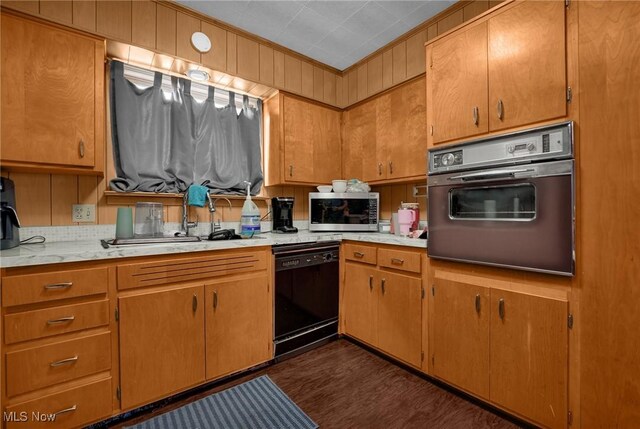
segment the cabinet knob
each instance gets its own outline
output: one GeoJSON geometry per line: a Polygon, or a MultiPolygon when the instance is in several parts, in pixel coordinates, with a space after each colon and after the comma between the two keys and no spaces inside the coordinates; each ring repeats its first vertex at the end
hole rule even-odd
{"type": "Polygon", "coordinates": [[[383,278],[381,281],[381,289],[383,296],[385,293],[385,289],[386,279],[383,278]]]}
{"type": "Polygon", "coordinates": [[[289,168],[289,173],[290,177],[293,177],[293,172],[294,168],[293,165],[290,165],[289,168]]]}
{"type": "Polygon", "coordinates": [[[379,175],[382,175],[382,167],[383,167],[382,163],[379,163],[378,166],[378,171],[379,175]]]}
{"type": "Polygon", "coordinates": [[[499,301],[499,309],[498,307],[499,315],[500,319],[504,321],[505,313],[505,306],[504,299],[500,298],[499,301]]]}
{"type": "Polygon", "coordinates": [[[389,161],[389,173],[392,174],[393,174],[393,162],[391,161],[389,161]]]}
{"type": "Polygon", "coordinates": [[[499,99],[497,105],[497,110],[498,118],[501,120],[503,120],[504,109],[503,102],[501,99],[499,99]]]}
{"type": "Polygon", "coordinates": [[[481,299],[480,294],[476,294],[475,299],[475,309],[478,314],[480,314],[481,308],[481,299]]]}
{"type": "Polygon", "coordinates": [[[373,289],[373,277],[371,274],[369,278],[369,283],[370,291],[374,290],[373,289]]]}
{"type": "Polygon", "coordinates": [[[85,154],[85,144],[83,139],[82,138],[79,142],[79,147],[78,145],[80,159],[81,158],[84,158],[85,154]]]}
{"type": "Polygon", "coordinates": [[[479,124],[479,109],[476,105],[473,109],[473,121],[475,126],[478,126],[479,124]]]}
{"type": "Polygon", "coordinates": [[[194,294],[192,300],[192,311],[195,313],[197,309],[198,305],[198,299],[196,294],[194,294]]]}
{"type": "Polygon", "coordinates": [[[214,291],[213,296],[213,308],[216,309],[217,309],[218,301],[218,296],[217,291],[214,291]]]}

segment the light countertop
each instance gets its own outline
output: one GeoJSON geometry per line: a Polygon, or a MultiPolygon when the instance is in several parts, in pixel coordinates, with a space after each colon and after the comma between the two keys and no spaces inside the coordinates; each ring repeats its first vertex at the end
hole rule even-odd
{"type": "Polygon", "coordinates": [[[98,240],[65,241],[40,244],[22,245],[16,248],[0,251],[0,267],[5,268],[30,266],[59,263],[91,261],[131,257],[147,256],[230,249],[336,240],[340,241],[347,240],[421,248],[427,250],[427,240],[406,238],[389,234],[379,233],[316,233],[303,230],[295,234],[284,234],[268,233],[260,234],[260,238],[252,239],[217,241],[206,241],[187,243],[171,243],[119,246],[112,246],[108,249],[104,249],[98,240]]]}

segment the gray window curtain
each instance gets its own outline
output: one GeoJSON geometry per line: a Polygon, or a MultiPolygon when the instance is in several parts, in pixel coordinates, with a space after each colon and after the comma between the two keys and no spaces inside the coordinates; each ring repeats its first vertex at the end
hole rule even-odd
{"type": "Polygon", "coordinates": [[[243,110],[237,115],[235,104],[236,94],[229,92],[229,105],[218,109],[214,103],[215,88],[209,87],[208,99],[200,103],[191,96],[191,81],[171,76],[172,90],[170,100],[164,97],[161,87],[163,74],[156,72],[153,86],[142,90],[124,77],[124,63],[111,61],[111,114],[114,160],[117,178],[110,181],[110,189],[123,192],[139,191],[169,193],[182,193],[192,184],[206,185],[213,194],[241,194],[247,191],[244,181],[252,182],[251,192],[254,196],[260,191],[263,181],[261,154],[261,100],[256,108],[250,107],[246,95],[243,99],[243,110]]]}

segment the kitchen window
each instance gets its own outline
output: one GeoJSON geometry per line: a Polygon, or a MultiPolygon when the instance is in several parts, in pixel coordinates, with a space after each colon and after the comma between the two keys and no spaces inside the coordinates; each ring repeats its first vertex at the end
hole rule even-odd
{"type": "Polygon", "coordinates": [[[111,190],[123,192],[183,193],[192,183],[206,185],[212,194],[243,194],[246,188],[243,182],[250,181],[252,194],[259,194],[263,181],[261,150],[261,100],[191,81],[187,79],[138,68],[112,60],[110,81],[111,121],[115,169],[118,177],[110,182],[111,190]]]}

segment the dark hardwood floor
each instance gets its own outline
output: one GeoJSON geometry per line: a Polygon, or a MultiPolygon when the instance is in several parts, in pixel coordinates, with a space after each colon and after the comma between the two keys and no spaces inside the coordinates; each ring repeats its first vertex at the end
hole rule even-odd
{"type": "Polygon", "coordinates": [[[126,421],[121,421],[111,427],[120,428],[132,425],[263,374],[267,374],[289,397],[323,429],[344,428],[369,428],[373,429],[412,428],[519,428],[516,424],[502,417],[376,355],[349,341],[341,339],[288,360],[278,363],[164,406],[126,421]]]}

